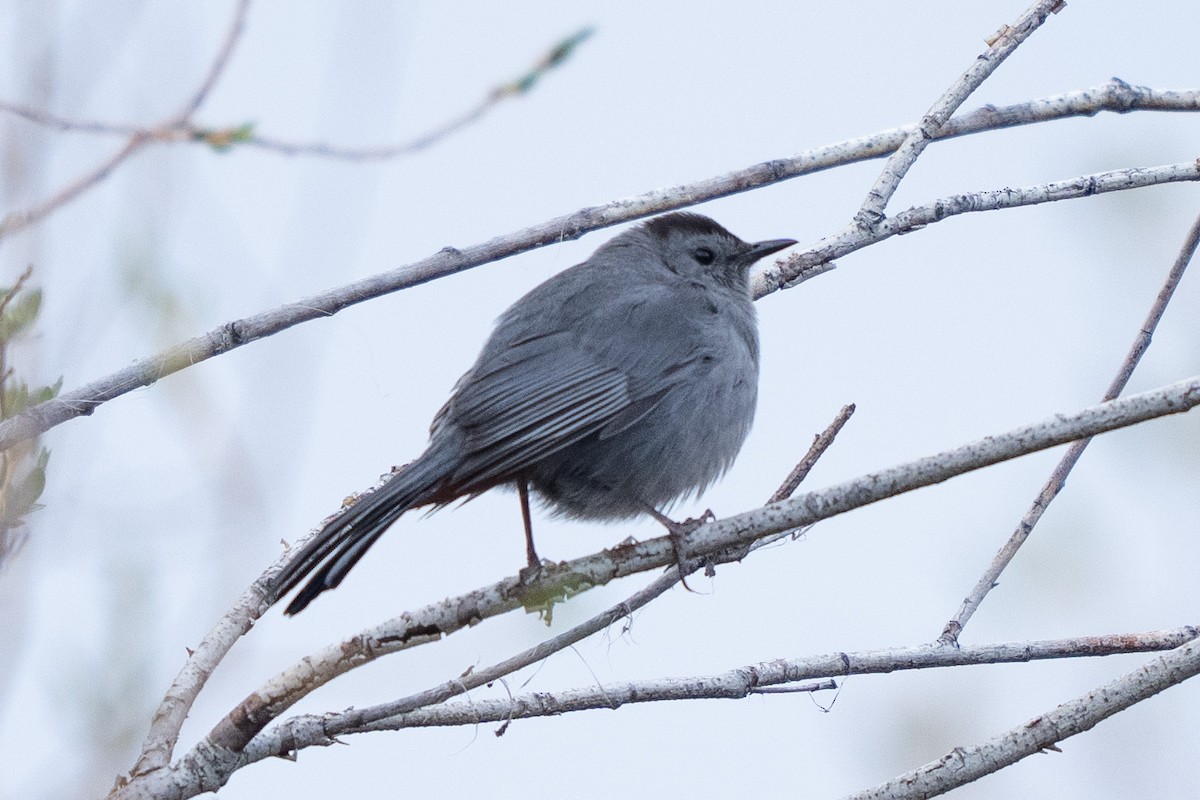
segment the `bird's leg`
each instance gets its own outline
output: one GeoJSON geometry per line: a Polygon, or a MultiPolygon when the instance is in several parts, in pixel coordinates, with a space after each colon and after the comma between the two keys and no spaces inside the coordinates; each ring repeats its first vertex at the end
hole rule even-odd
{"type": "Polygon", "coordinates": [[[647,504],[647,512],[666,528],[674,549],[681,582],[685,589],[690,592],[695,591],[690,588],[686,580],[686,576],[689,570],[687,565],[685,536],[699,527],[706,522],[716,518],[711,511],[706,511],[700,519],[688,519],[683,522],[677,522],[666,516],[653,507],[647,504]]]}
{"type": "Polygon", "coordinates": [[[536,552],[533,539],[528,487],[526,478],[522,477],[517,479],[517,485],[524,526],[527,554],[528,568],[531,572],[541,567],[541,561],[536,552]]]}

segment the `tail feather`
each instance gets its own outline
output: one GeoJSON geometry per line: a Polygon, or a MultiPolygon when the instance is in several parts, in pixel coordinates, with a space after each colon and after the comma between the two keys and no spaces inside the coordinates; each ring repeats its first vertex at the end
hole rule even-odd
{"type": "Polygon", "coordinates": [[[294,615],[302,610],[321,593],[337,586],[372,544],[407,510],[430,503],[446,473],[447,460],[432,449],[391,477],[389,481],[374,491],[363,496],[328,523],[279,573],[269,591],[270,603],[275,603],[299,584],[311,573],[315,572],[285,610],[285,614],[294,615]]]}

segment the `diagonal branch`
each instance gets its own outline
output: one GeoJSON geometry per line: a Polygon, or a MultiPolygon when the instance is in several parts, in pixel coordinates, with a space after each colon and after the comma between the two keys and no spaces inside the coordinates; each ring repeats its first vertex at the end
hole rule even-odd
{"type": "MultiPolygon", "coordinates": [[[[946,624],[939,640],[947,644],[956,643],[963,628],[986,596],[996,584],[1001,574],[1030,535],[1046,509],[1062,489],[1068,476],[1091,440],[1081,439],[1071,444],[1009,539],[997,553],[992,562],[952,619],[946,624]]],[[[1147,316],[1132,343],[1117,373],[1105,393],[1103,400],[1113,400],[1121,394],[1142,356],[1149,346],[1154,332],[1174,292],[1200,244],[1200,216],[1193,224],[1177,257],[1147,316]]]]}
{"type": "Polygon", "coordinates": [[[293,758],[300,748],[337,744],[338,736],[373,731],[500,722],[593,709],[612,709],[631,703],[697,699],[741,699],[764,688],[824,677],[889,673],[900,670],[924,669],[1148,652],[1195,644],[1197,629],[1191,626],[1172,630],[1032,642],[982,645],[954,648],[925,645],[856,652],[842,652],[791,659],[778,659],[733,669],[718,675],[612,684],[599,688],[535,693],[507,699],[442,704],[356,725],[360,712],[352,710],[337,714],[297,717],[255,738],[241,754],[231,758],[228,766],[211,760],[219,751],[204,743],[168,768],[139,778],[113,792],[112,800],[146,798],[182,800],[204,791],[215,791],[227,780],[233,769],[271,757],[293,758]]]}
{"type": "Polygon", "coordinates": [[[938,132],[971,93],[981,85],[1009,55],[1053,13],[1060,11],[1065,4],[1060,0],[1037,0],[1010,26],[1006,26],[989,42],[989,46],[935,103],[888,160],[856,216],[855,221],[858,226],[869,229],[884,219],[884,209],[905,175],[923,151],[936,137],[938,132]]]}
{"type": "Polygon", "coordinates": [[[809,451],[791,471],[780,486],[766,502],[771,503],[778,502],[789,498],[806,478],[817,461],[832,444],[838,434],[854,413],[857,407],[853,404],[844,405],[827,428],[815,437],[809,451]]]}
{"type": "MultiPolygon", "coordinates": [[[[250,630],[266,609],[262,599],[267,585],[265,576],[255,581],[190,654],[183,667],[171,685],[154,715],[140,755],[130,774],[135,777],[166,767],[170,762],[183,725],[196,699],[216,668],[236,642],[250,630]]],[[[283,554],[267,573],[272,574],[282,566],[284,559],[283,554]]]]}
{"type": "MultiPolygon", "coordinates": [[[[929,225],[960,214],[1013,208],[1169,183],[1200,180],[1200,159],[1152,167],[1115,170],[1034,186],[955,195],[911,208],[883,221],[868,231],[852,225],[804,250],[796,252],[753,275],[752,290],[756,299],[782,288],[789,288],[795,279],[813,267],[897,235],[913,232],[929,225]]],[[[0,437],[4,428],[0,424],[0,437]]]]}
{"type": "MultiPolygon", "coordinates": [[[[199,693],[218,664],[237,640],[249,630],[264,611],[262,590],[296,548],[285,554],[260,577],[190,655],[155,714],[140,757],[129,776],[134,779],[168,766],[182,725],[199,693]]],[[[679,570],[676,564],[661,577],[623,602],[554,638],[486,670],[480,670],[416,697],[398,701],[401,705],[418,701],[414,708],[440,701],[497,679],[548,656],[607,627],[620,618],[626,617],[679,582],[679,570]]],[[[805,474],[828,448],[853,411],[853,405],[843,408],[828,428],[816,438],[806,455],[770,499],[772,503],[790,496],[804,476],[796,474],[802,470],[805,474]]]]}
{"type": "MultiPolygon", "coordinates": [[[[524,584],[517,576],[397,617],[316,652],[253,691],[184,758],[207,766],[210,777],[235,769],[245,746],[271,721],[304,696],[335,677],[386,654],[434,642],[451,633],[523,606],[543,607],[551,599],[581,592],[623,576],[677,564],[672,537],[665,536],[634,544],[626,544],[569,562],[547,566],[538,577],[524,584]]],[[[686,536],[685,551],[702,556],[710,553],[713,561],[733,560],[746,547],[762,537],[802,527],[906,491],[943,481],[955,475],[1076,439],[1200,405],[1200,376],[1186,381],[982,439],[951,450],[701,526],[686,536]]]]}
{"type": "MultiPolygon", "coordinates": [[[[423,260],[224,325],[198,337],[36,406],[0,423],[0,451],[71,419],[91,414],[99,405],[182,369],[309,320],[330,316],[351,305],[542,246],[577,238],[590,231],[785,179],[773,161],[689,186],[654,192],[589,208],[460,250],[450,246],[423,260]]],[[[951,196],[904,212],[865,232],[853,226],[755,274],[751,286],[756,298],[790,285],[818,265],[898,234],[911,232],[960,213],[1018,207],[1172,182],[1200,180],[1200,164],[1193,161],[1158,167],[1112,171],[1039,186],[951,196]]]]}
{"type": "MultiPolygon", "coordinates": [[[[681,581],[682,576],[679,564],[675,564],[653,583],[602,613],[567,631],[498,664],[461,677],[420,693],[372,708],[349,712],[331,727],[326,727],[327,734],[334,737],[380,720],[439,703],[475,688],[489,684],[541,660],[606,628],[644,606],[681,581]]],[[[817,436],[806,454],[767,502],[776,502],[785,499],[793,493],[808,472],[830,446],[853,412],[853,406],[845,406],[823,433],[817,436]]],[[[277,734],[287,741],[292,735],[289,720],[280,727],[285,729],[277,734]]],[[[693,560],[686,565],[688,575],[700,565],[693,560]]],[[[728,554],[739,561],[743,553],[728,554]]]]}
{"type": "Polygon", "coordinates": [[[332,744],[335,737],[369,731],[472,724],[538,717],[592,709],[614,709],[624,704],[681,700],[718,699],[744,699],[760,689],[829,677],[890,673],[898,671],[1102,656],[1160,651],[1177,648],[1200,635],[1195,627],[1187,626],[1173,630],[1040,641],[991,644],[954,648],[924,645],[868,651],[836,653],[790,659],[774,659],[712,675],[661,679],[551,692],[472,703],[449,703],[380,718],[375,723],[354,724],[358,709],[322,717],[300,716],[288,721],[286,730],[270,730],[247,746],[246,756],[252,760],[287,754],[279,746],[290,741],[294,747],[332,744]]]}
{"type": "Polygon", "coordinates": [[[494,88],[472,108],[438,127],[410,141],[398,144],[372,147],[347,147],[323,143],[294,143],[253,134],[238,141],[289,156],[305,155],[352,161],[385,160],[418,152],[429,147],[479,119],[504,100],[527,93],[548,72],[564,63],[578,46],[592,36],[594,31],[591,27],[584,27],[557,43],[522,76],[494,88]]]}
{"type": "Polygon", "coordinates": [[[73,181],[45,200],[29,208],[7,214],[0,221],[0,239],[37,224],[51,214],[106,178],[114,169],[144,147],[150,141],[150,137],[136,132],[119,150],[92,170],[73,181]]]}
{"type": "Polygon", "coordinates": [[[1056,748],[1058,742],[1090,729],[1105,719],[1200,673],[1200,643],[1194,639],[1172,651],[1157,657],[1141,667],[978,745],[955,748],[944,756],[876,787],[849,796],[846,800],[901,800],[905,798],[927,798],[941,794],[995,772],[1028,756],[1056,748]]]}

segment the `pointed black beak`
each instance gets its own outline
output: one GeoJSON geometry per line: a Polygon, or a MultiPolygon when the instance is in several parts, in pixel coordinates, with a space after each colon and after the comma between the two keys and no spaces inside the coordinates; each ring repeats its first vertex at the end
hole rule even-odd
{"type": "Polygon", "coordinates": [[[797,240],[785,239],[779,239],[759,242],[752,244],[744,257],[744,263],[748,264],[752,264],[766,256],[774,253],[786,248],[797,244],[797,240]]]}

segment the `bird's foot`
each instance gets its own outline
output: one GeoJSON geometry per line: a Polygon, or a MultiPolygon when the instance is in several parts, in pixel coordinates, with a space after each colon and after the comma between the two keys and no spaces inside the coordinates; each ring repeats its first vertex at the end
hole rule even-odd
{"type": "Polygon", "coordinates": [[[681,583],[687,591],[694,592],[687,582],[686,577],[692,569],[687,558],[686,536],[701,526],[710,522],[715,521],[716,517],[711,510],[707,510],[698,518],[689,518],[681,522],[677,522],[653,508],[650,513],[666,528],[674,550],[681,583]]]}
{"type": "Polygon", "coordinates": [[[521,585],[529,585],[542,575],[544,571],[544,567],[543,562],[539,561],[531,561],[518,572],[518,578],[521,585]]]}

